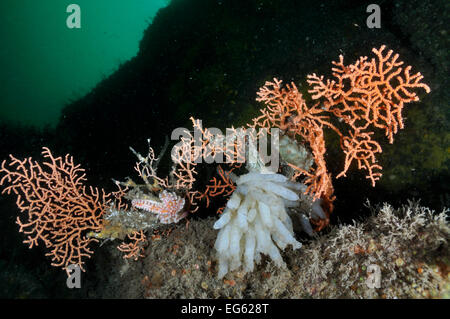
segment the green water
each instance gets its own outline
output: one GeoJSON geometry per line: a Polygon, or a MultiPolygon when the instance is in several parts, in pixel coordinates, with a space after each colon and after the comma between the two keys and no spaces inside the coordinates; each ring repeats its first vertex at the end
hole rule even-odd
{"type": "Polygon", "coordinates": [[[40,126],[48,124],[54,125],[59,117],[61,108],[68,102],[78,99],[87,93],[102,79],[108,76],[122,64],[136,55],[143,32],[152,20],[158,10],[168,4],[168,0],[71,0],[67,1],[43,0],[38,1],[26,0],[1,0],[0,5],[1,18],[0,23],[0,122],[5,121],[40,126]],[[81,29],[69,29],[66,24],[67,17],[71,14],[65,11],[70,3],[77,3],[81,9],[81,29]]]}

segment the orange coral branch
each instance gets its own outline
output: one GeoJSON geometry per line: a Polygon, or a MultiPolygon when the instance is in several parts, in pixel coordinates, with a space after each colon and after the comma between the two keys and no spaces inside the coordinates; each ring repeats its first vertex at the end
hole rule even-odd
{"type": "Polygon", "coordinates": [[[375,170],[379,170],[381,171],[382,167],[376,163],[375,154],[383,152],[378,142],[372,140],[371,138],[372,132],[367,133],[363,132],[350,132],[351,137],[344,137],[343,149],[346,156],[345,159],[344,170],[336,176],[338,178],[342,176],[346,176],[346,173],[351,163],[356,160],[358,164],[358,169],[364,169],[368,170],[368,175],[365,177],[372,181],[372,186],[375,186],[375,181],[379,179],[382,175],[381,172],[373,172],[375,170]]]}
{"type": "MultiPolygon", "coordinates": [[[[332,210],[333,192],[331,176],[327,171],[324,155],[326,151],[323,130],[326,126],[339,134],[341,147],[345,154],[344,170],[337,177],[345,176],[352,162],[356,161],[359,169],[367,170],[367,178],[371,180],[373,187],[381,175],[381,166],[377,164],[375,155],[382,152],[380,145],[371,138],[370,125],[383,129],[390,143],[394,142],[392,136],[404,127],[402,113],[405,104],[419,99],[414,90],[421,88],[430,93],[429,86],[421,82],[423,76],[419,73],[411,74],[411,66],[402,67],[403,62],[398,61],[399,56],[391,50],[385,53],[385,45],[371,50],[377,57],[370,60],[366,57],[361,57],[353,64],[345,66],[341,55],[338,62],[332,62],[335,67],[332,68],[334,79],[330,80],[316,74],[308,75],[307,81],[311,88],[308,92],[312,94],[312,99],[319,101],[309,108],[294,83],[281,87],[282,81],[275,78],[273,82],[266,82],[257,94],[257,101],[265,103],[266,107],[260,110],[262,114],[253,120],[253,124],[248,126],[266,128],[277,127],[292,137],[300,136],[304,142],[308,144],[314,156],[315,165],[310,172],[288,163],[295,171],[294,179],[302,175],[306,176],[304,182],[308,185],[307,189],[316,199],[321,197],[332,210]],[[328,114],[332,114],[350,126],[349,137],[342,134],[340,130],[330,123],[328,114]]],[[[323,228],[323,222],[318,223],[319,228],[323,228]]]]}
{"type": "Polygon", "coordinates": [[[190,132],[186,131],[187,136],[181,137],[181,141],[173,147],[171,155],[172,159],[175,164],[170,174],[176,179],[174,187],[177,189],[186,189],[190,190],[195,182],[196,181],[195,176],[197,173],[195,169],[198,161],[202,154],[205,145],[198,146],[194,137],[190,132]]]}
{"type": "Polygon", "coordinates": [[[86,180],[84,170],[79,165],[75,165],[71,156],[66,155],[64,159],[60,157],[54,158],[49,149],[44,147],[42,153],[47,160],[40,164],[30,158],[21,161],[10,154],[8,166],[6,159],[2,162],[0,173],[4,174],[0,181],[0,185],[9,184],[1,193],[14,194],[18,197],[16,203],[21,212],[27,212],[26,220],[21,220],[18,216],[16,222],[20,227],[19,231],[26,235],[24,242],[31,248],[38,245],[41,240],[51,251],[45,255],[52,257],[52,265],[66,269],[69,264],[78,264],[83,271],[84,257],[89,258],[92,252],[88,245],[97,239],[86,237],[86,233],[100,231],[102,227],[102,216],[110,200],[111,195],[92,187],[87,188],[83,184],[86,180]]]}
{"type": "Polygon", "coordinates": [[[138,157],[139,161],[135,165],[135,169],[146,185],[149,185],[149,179],[153,180],[152,184],[152,188],[158,188],[160,187],[165,188],[169,188],[169,182],[167,176],[165,179],[158,177],[157,172],[157,165],[160,159],[156,157],[155,153],[152,147],[149,146],[148,154],[145,158],[131,149],[138,157]]]}
{"type": "Polygon", "coordinates": [[[206,190],[202,193],[197,195],[197,199],[201,200],[204,199],[206,200],[206,207],[209,207],[210,201],[210,197],[215,197],[221,195],[227,197],[231,195],[234,191],[236,187],[231,179],[230,174],[234,169],[233,167],[228,171],[224,171],[222,167],[219,164],[218,169],[218,173],[221,179],[220,180],[214,177],[210,180],[211,185],[207,185],[206,190]]]}
{"type": "Polygon", "coordinates": [[[302,174],[308,176],[304,183],[308,184],[307,192],[313,195],[315,199],[325,196],[332,196],[333,190],[331,182],[331,178],[327,170],[324,155],[326,151],[323,133],[323,126],[328,127],[335,131],[338,135],[342,136],[339,130],[329,122],[329,118],[317,104],[310,108],[308,108],[305,101],[293,82],[282,89],[281,85],[282,81],[275,78],[273,82],[266,82],[264,86],[259,89],[257,101],[266,103],[266,108],[260,110],[262,115],[253,120],[252,127],[262,127],[268,129],[272,127],[277,127],[295,138],[298,134],[309,145],[313,154],[316,165],[315,169],[310,173],[289,163],[291,167],[295,169],[294,179],[302,174]]]}
{"type": "Polygon", "coordinates": [[[144,257],[143,253],[147,242],[146,237],[142,229],[140,232],[136,231],[126,236],[132,241],[127,244],[123,241],[116,249],[126,254],[122,257],[125,259],[129,259],[132,258],[137,261],[138,259],[144,257]]]}
{"type": "Polygon", "coordinates": [[[233,128],[227,132],[226,136],[218,132],[215,134],[210,130],[202,127],[201,122],[191,117],[194,129],[200,134],[197,135],[187,131],[179,143],[172,149],[172,158],[176,165],[171,173],[177,178],[177,188],[184,187],[190,189],[195,181],[194,174],[196,174],[195,168],[198,162],[202,159],[208,160],[215,159],[219,156],[228,163],[234,167],[228,171],[224,171],[220,165],[218,168],[220,179],[214,177],[209,181],[213,184],[208,185],[204,192],[193,191],[189,191],[187,196],[191,205],[195,206],[197,200],[206,200],[206,206],[208,207],[210,203],[210,198],[221,195],[228,196],[234,191],[235,187],[229,175],[235,168],[240,167],[245,160],[245,131],[233,128]]]}
{"type": "Polygon", "coordinates": [[[423,78],[420,72],[410,75],[411,66],[402,69],[403,62],[398,60],[399,55],[390,50],[384,55],[385,44],[378,49],[371,49],[377,59],[373,58],[369,61],[367,57],[361,57],[353,64],[345,66],[341,54],[339,62],[331,62],[336,66],[332,69],[335,80],[328,80],[324,82],[323,76],[309,75],[307,81],[312,88],[309,91],[314,99],[326,98],[324,105],[326,110],[331,112],[351,126],[354,131],[366,129],[369,125],[384,129],[390,143],[393,143],[393,136],[400,129],[404,127],[403,123],[402,112],[405,103],[420,100],[413,90],[422,87],[427,93],[431,92],[429,86],[420,82],[423,78]]]}

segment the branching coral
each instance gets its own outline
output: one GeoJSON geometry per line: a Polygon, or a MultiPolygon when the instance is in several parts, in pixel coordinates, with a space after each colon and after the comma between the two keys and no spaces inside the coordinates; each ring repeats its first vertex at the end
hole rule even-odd
{"type": "MultiPolygon", "coordinates": [[[[135,167],[145,184],[139,185],[130,180],[124,183],[116,182],[120,190],[110,193],[83,185],[86,180],[84,170],[73,162],[73,158],[68,155],[64,158],[54,157],[48,148],[44,148],[42,153],[47,160],[41,164],[31,159],[19,160],[10,154],[10,161],[3,160],[0,170],[0,186],[6,185],[2,193],[14,193],[17,197],[16,203],[20,210],[27,213],[27,219],[16,218],[20,227],[19,231],[25,233],[28,238],[23,241],[31,248],[42,242],[51,250],[47,255],[52,257],[52,265],[65,268],[72,264],[76,264],[84,271],[85,258],[89,258],[93,252],[90,247],[91,243],[100,240],[129,239],[130,243],[123,243],[117,248],[126,253],[126,258],[136,258],[142,255],[143,246],[146,241],[145,231],[156,229],[159,225],[177,222],[186,216],[185,198],[177,196],[176,191],[188,190],[189,182],[185,179],[175,177],[179,182],[173,182],[172,192],[168,190],[173,179],[157,177],[156,170],[159,159],[154,156],[153,148],[150,148],[149,155],[145,158],[135,152],[139,160],[135,167]],[[131,200],[131,209],[123,200],[131,200]],[[140,212],[137,207],[152,213],[140,212]],[[159,193],[159,198],[154,195],[159,193]]],[[[180,168],[174,166],[174,172],[186,176],[186,165],[180,168]]]]}
{"type": "Polygon", "coordinates": [[[46,161],[40,164],[30,158],[20,160],[11,155],[9,164],[5,159],[2,163],[0,172],[3,176],[0,181],[0,186],[8,184],[1,193],[14,194],[18,197],[16,203],[20,210],[27,213],[25,221],[18,216],[16,222],[20,227],[19,231],[26,235],[24,242],[31,248],[43,242],[50,251],[46,255],[51,257],[53,266],[66,268],[72,264],[76,264],[84,271],[85,258],[90,258],[92,251],[89,244],[98,240],[86,235],[90,232],[96,232],[102,230],[102,218],[113,195],[92,187],[87,188],[84,184],[86,180],[84,170],[74,163],[73,158],[68,155],[64,157],[54,157],[48,148],[44,147],[42,153],[46,161]]]}
{"type": "MultiPolygon", "coordinates": [[[[257,100],[265,103],[266,107],[261,110],[262,115],[254,119],[251,126],[264,128],[277,127],[286,135],[294,139],[298,136],[311,150],[314,157],[314,167],[309,171],[297,166],[288,157],[284,158],[288,165],[295,170],[294,178],[305,176],[304,183],[308,185],[307,192],[316,198],[321,198],[330,208],[334,200],[331,176],[328,172],[324,156],[326,151],[324,129],[329,128],[339,136],[341,148],[345,154],[344,169],[336,177],[345,176],[352,163],[356,161],[359,169],[367,170],[367,178],[371,180],[373,187],[381,175],[382,166],[377,163],[376,155],[382,152],[380,144],[372,138],[374,127],[383,129],[391,144],[393,140],[393,135],[400,129],[404,127],[402,115],[402,111],[406,103],[419,100],[415,90],[420,89],[430,92],[429,86],[421,82],[423,76],[419,73],[411,74],[411,66],[402,69],[403,62],[398,61],[398,54],[393,55],[393,50],[384,53],[385,45],[372,50],[376,57],[370,60],[366,57],[361,57],[353,64],[345,66],[341,54],[339,62],[334,62],[333,75],[337,80],[324,80],[324,76],[308,75],[308,82],[314,105],[308,106],[294,83],[281,87],[281,81],[275,78],[273,82],[268,82],[259,90],[257,100]],[[331,123],[330,118],[331,114],[349,126],[348,135],[344,133],[331,123]]],[[[329,214],[332,209],[326,209],[329,214]]]]}
{"type": "Polygon", "coordinates": [[[415,91],[420,88],[429,93],[430,89],[428,85],[420,81],[424,78],[420,72],[411,75],[411,66],[401,67],[404,62],[398,61],[399,55],[390,50],[384,54],[385,44],[378,49],[374,48],[372,50],[376,57],[370,60],[366,57],[360,57],[354,64],[344,65],[344,59],[341,54],[338,62],[331,62],[335,65],[332,69],[335,80],[324,80],[324,76],[308,75],[308,83],[311,87],[310,91],[314,100],[323,101],[322,106],[326,112],[330,112],[350,126],[349,136],[342,137],[341,146],[346,155],[344,169],[337,177],[345,176],[353,160],[357,160],[359,169],[366,169],[373,186],[375,186],[375,181],[381,177],[381,166],[376,163],[375,154],[382,151],[379,143],[371,138],[371,126],[383,129],[391,144],[394,140],[393,136],[404,127],[402,112],[405,104],[420,100],[415,91]]]}
{"type": "Polygon", "coordinates": [[[336,80],[329,80],[325,82],[323,76],[317,76],[316,74],[308,75],[308,82],[311,87],[312,99],[317,100],[323,97],[325,101],[323,105],[326,111],[332,112],[336,116],[342,119],[351,126],[354,131],[358,132],[367,129],[370,125],[383,129],[391,144],[393,140],[393,136],[398,130],[404,128],[402,113],[405,104],[415,101],[420,101],[414,89],[423,88],[427,93],[431,92],[429,86],[420,82],[423,78],[420,72],[414,74],[410,74],[412,66],[401,68],[404,62],[398,61],[399,55],[390,50],[384,55],[385,44],[378,49],[374,48],[372,50],[376,57],[370,60],[365,56],[358,59],[354,64],[344,65],[342,55],[339,56],[339,62],[331,62],[336,66],[331,69],[336,80]]]}
{"type": "Polygon", "coordinates": [[[324,156],[326,149],[323,134],[323,127],[329,127],[341,135],[338,129],[329,122],[329,117],[316,105],[309,109],[304,99],[294,83],[283,88],[281,85],[283,82],[275,78],[273,82],[266,82],[264,86],[259,89],[257,101],[265,103],[266,107],[260,110],[262,115],[254,119],[251,127],[268,129],[275,126],[294,139],[299,135],[311,148],[316,166],[309,171],[290,163],[292,167],[296,169],[297,173],[294,178],[300,175],[306,175],[308,180],[304,181],[309,185],[308,192],[316,198],[327,196],[331,196],[333,189],[331,182],[331,177],[327,171],[324,156]]]}
{"type": "Polygon", "coordinates": [[[137,260],[140,258],[144,257],[143,252],[145,246],[147,242],[146,237],[143,230],[139,231],[135,231],[131,234],[127,235],[131,242],[127,243],[123,242],[122,244],[118,246],[118,248],[121,252],[125,253],[123,257],[127,259],[130,258],[134,258],[132,259],[137,260]]]}

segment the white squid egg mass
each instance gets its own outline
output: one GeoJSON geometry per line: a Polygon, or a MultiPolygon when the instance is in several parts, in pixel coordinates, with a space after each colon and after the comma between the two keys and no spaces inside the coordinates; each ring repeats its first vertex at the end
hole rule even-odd
{"type": "Polygon", "coordinates": [[[222,278],[230,271],[236,270],[244,264],[244,272],[252,272],[255,262],[259,263],[262,254],[266,254],[280,267],[286,266],[280,254],[280,249],[284,250],[289,244],[295,249],[301,248],[301,244],[294,237],[292,222],[286,211],[286,207],[293,207],[298,205],[299,198],[298,194],[302,188],[302,184],[289,181],[284,175],[272,173],[267,174],[253,172],[240,176],[236,181],[237,188],[230,198],[223,213],[214,225],[214,229],[220,229],[215,244],[219,266],[218,278],[222,278]]]}

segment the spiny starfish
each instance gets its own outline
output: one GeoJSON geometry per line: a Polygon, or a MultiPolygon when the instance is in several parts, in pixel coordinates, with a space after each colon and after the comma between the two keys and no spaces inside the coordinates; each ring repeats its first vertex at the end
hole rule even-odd
{"type": "Polygon", "coordinates": [[[185,203],[185,199],[178,196],[174,193],[165,190],[159,193],[159,199],[160,201],[148,199],[136,199],[132,200],[132,206],[152,213],[156,214],[160,222],[164,224],[176,223],[182,219],[186,216],[186,212],[179,213],[183,208],[185,203]]]}

